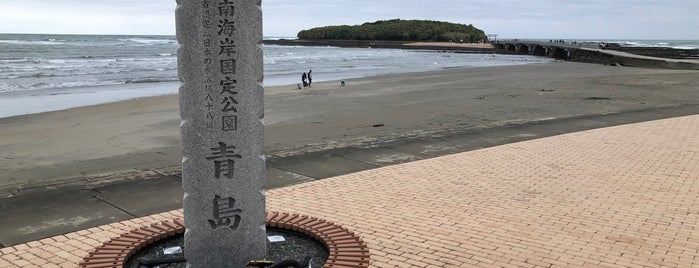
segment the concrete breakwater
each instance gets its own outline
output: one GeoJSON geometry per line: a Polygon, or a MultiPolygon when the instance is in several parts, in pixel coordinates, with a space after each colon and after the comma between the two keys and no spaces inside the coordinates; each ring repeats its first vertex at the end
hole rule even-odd
{"type": "Polygon", "coordinates": [[[617,50],[593,48],[594,47],[586,47],[581,44],[559,43],[533,42],[525,41],[507,41],[494,44],[495,49],[499,51],[507,51],[515,53],[549,57],[561,60],[609,65],[615,65],[635,67],[690,70],[699,70],[699,60],[691,59],[673,59],[658,56],[669,56],[670,54],[677,55],[677,53],[662,49],[654,50],[649,49],[643,50],[647,55],[659,55],[653,56],[639,55],[617,50]],[[662,54],[656,51],[664,51],[662,54]]]}
{"type": "Polygon", "coordinates": [[[677,59],[699,59],[699,49],[684,49],[661,47],[616,47],[611,49],[617,51],[646,56],[666,58],[677,59]]]}
{"type": "Polygon", "coordinates": [[[689,60],[671,59],[639,55],[630,53],[612,50],[579,49],[571,51],[571,55],[569,60],[578,62],[599,63],[607,65],[616,65],[636,67],[669,69],[692,70],[699,70],[699,60],[689,60]]]}

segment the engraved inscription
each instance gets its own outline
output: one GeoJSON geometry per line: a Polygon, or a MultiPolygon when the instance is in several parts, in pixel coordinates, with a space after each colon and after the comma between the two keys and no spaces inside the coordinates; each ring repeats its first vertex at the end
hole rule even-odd
{"type": "Polygon", "coordinates": [[[237,130],[237,116],[223,116],[222,119],[222,130],[225,131],[232,131],[237,130]]]}
{"type": "Polygon", "coordinates": [[[238,112],[238,111],[235,105],[239,104],[235,98],[231,96],[226,96],[222,102],[223,105],[224,103],[224,107],[222,109],[223,112],[238,112]]]}
{"type": "Polygon", "coordinates": [[[202,23],[204,28],[208,29],[212,27],[212,21],[210,20],[211,16],[210,12],[209,10],[205,10],[203,14],[203,18],[202,23]]]}
{"type": "Polygon", "coordinates": [[[229,77],[225,77],[225,79],[221,81],[221,83],[222,89],[221,94],[225,94],[234,95],[239,93],[233,89],[237,88],[234,85],[238,83],[237,80],[234,80],[229,77]]]}
{"type": "Polygon", "coordinates": [[[219,20],[218,29],[219,27],[218,35],[221,36],[225,36],[232,37],[234,34],[236,28],[235,27],[235,22],[227,19],[222,19],[224,20],[219,20]]]}
{"type": "Polygon", "coordinates": [[[264,216],[265,198],[263,190],[265,169],[263,141],[264,131],[261,119],[265,113],[259,106],[263,105],[263,89],[260,83],[264,76],[262,63],[264,58],[260,44],[262,37],[261,0],[177,0],[177,39],[180,43],[178,67],[181,81],[180,93],[181,101],[183,161],[182,170],[183,187],[186,194],[183,202],[188,234],[185,238],[187,265],[194,267],[246,267],[250,260],[264,258],[265,248],[264,216]]]}
{"type": "MultiPolygon", "coordinates": [[[[206,96],[205,99],[205,107],[207,107],[205,119],[205,125],[208,132],[216,131],[216,123],[214,115],[213,116],[212,111],[214,100],[213,96],[214,86],[214,82],[212,66],[214,56],[211,49],[211,35],[206,34],[203,36],[204,52],[204,67],[205,75],[207,78],[204,83],[204,88],[206,96]]],[[[210,19],[208,13],[203,16],[202,20],[205,28],[207,23],[210,19]]]]}
{"type": "Polygon", "coordinates": [[[242,210],[235,207],[237,201],[233,198],[222,198],[218,195],[216,195],[213,200],[213,219],[209,220],[208,221],[210,225],[211,229],[215,230],[219,228],[223,228],[227,227],[235,231],[239,226],[241,220],[241,216],[242,210]]]}
{"type": "Polygon", "coordinates": [[[214,117],[212,113],[210,111],[206,116],[206,127],[209,131],[213,129],[215,129],[214,121],[214,117]]]}
{"type": "Polygon", "coordinates": [[[235,85],[237,84],[237,80],[234,80],[229,77],[225,77],[225,79],[220,82],[222,87],[220,94],[224,94],[224,99],[222,103],[224,106],[222,110],[224,112],[237,112],[236,105],[239,103],[235,97],[239,92],[234,89],[236,89],[235,85]]]}
{"type": "Polygon", "coordinates": [[[224,1],[220,2],[218,7],[220,16],[227,16],[231,17],[234,16],[235,7],[233,2],[229,0],[222,0],[224,1]]]}
{"type": "Polygon", "coordinates": [[[210,49],[208,48],[205,49],[205,55],[208,57],[204,59],[205,67],[205,74],[208,75],[213,75],[213,71],[211,69],[212,61],[211,54],[207,52],[210,52],[210,49]]]}
{"type": "Polygon", "coordinates": [[[233,40],[228,38],[223,39],[225,40],[220,41],[221,47],[220,45],[220,50],[219,55],[227,54],[225,55],[229,57],[231,56],[231,55],[236,53],[235,48],[236,47],[233,40]]]}
{"type": "Polygon", "coordinates": [[[230,146],[223,142],[219,142],[219,147],[211,148],[212,156],[205,158],[208,160],[213,160],[214,165],[215,169],[215,178],[221,178],[222,175],[229,179],[234,179],[235,163],[235,159],[240,159],[243,157],[235,152],[236,148],[235,146],[230,146]]]}
{"type": "Polygon", "coordinates": [[[222,75],[223,74],[235,74],[236,72],[236,67],[235,65],[236,61],[232,59],[226,59],[224,60],[220,60],[220,66],[222,75]]]}
{"type": "MultiPolygon", "coordinates": [[[[204,28],[209,30],[203,33],[204,62],[205,84],[205,104],[206,110],[204,114],[207,132],[221,131],[226,132],[238,130],[237,122],[238,114],[239,96],[238,82],[236,77],[237,71],[236,53],[237,48],[234,36],[237,31],[235,17],[236,8],[233,0],[202,0],[201,4],[204,9],[201,18],[204,28]],[[218,84],[221,88],[213,89],[218,84]],[[216,26],[211,26],[214,22],[216,26]]],[[[221,166],[227,166],[226,162],[222,162],[221,166]]]]}

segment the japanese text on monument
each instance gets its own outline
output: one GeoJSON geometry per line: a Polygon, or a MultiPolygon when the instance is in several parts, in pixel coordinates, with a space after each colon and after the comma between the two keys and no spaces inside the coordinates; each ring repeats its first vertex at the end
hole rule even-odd
{"type": "MultiPolygon", "coordinates": [[[[204,31],[202,38],[204,50],[205,81],[204,88],[206,96],[205,101],[206,112],[205,117],[207,132],[229,132],[238,130],[238,97],[239,93],[237,75],[236,46],[235,42],[236,24],[235,4],[230,0],[202,0],[202,24],[204,31]],[[218,11],[212,13],[212,9],[218,11]]],[[[214,166],[212,179],[235,179],[235,162],[243,157],[235,152],[235,145],[220,141],[216,147],[211,147],[211,155],[205,158],[214,166]]],[[[235,197],[229,197],[223,198],[217,195],[212,199],[213,209],[213,219],[209,220],[212,229],[228,226],[235,232],[241,219],[242,210],[233,207],[236,201],[235,197]]]]}
{"type": "Polygon", "coordinates": [[[180,46],[178,52],[178,68],[181,81],[180,91],[182,142],[183,152],[182,173],[184,193],[185,242],[187,263],[193,267],[244,267],[250,260],[264,258],[265,251],[264,228],[265,211],[264,184],[265,175],[263,110],[264,102],[261,83],[263,79],[262,48],[262,13],[260,0],[177,0],[177,35],[180,46]]]}
{"type": "Polygon", "coordinates": [[[202,0],[201,4],[203,9],[202,18],[202,24],[205,30],[203,37],[205,75],[206,75],[204,88],[206,93],[205,104],[207,108],[205,119],[207,131],[212,132],[224,131],[225,132],[238,130],[238,97],[239,91],[236,77],[237,61],[235,57],[236,52],[235,35],[236,26],[235,22],[236,16],[234,3],[230,0],[220,0],[216,1],[202,0]],[[213,6],[217,12],[211,12],[213,6]]]}

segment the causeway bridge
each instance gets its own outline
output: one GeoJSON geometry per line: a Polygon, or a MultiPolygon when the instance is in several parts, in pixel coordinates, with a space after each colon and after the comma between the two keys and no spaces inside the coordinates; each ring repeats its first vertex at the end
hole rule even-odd
{"type": "Polygon", "coordinates": [[[633,54],[625,52],[599,48],[596,44],[582,43],[568,43],[548,42],[517,40],[508,40],[492,43],[495,49],[506,53],[519,54],[523,54],[548,57],[560,60],[569,61],[591,63],[595,63],[607,65],[671,69],[699,70],[699,60],[691,59],[671,59],[633,54]]]}

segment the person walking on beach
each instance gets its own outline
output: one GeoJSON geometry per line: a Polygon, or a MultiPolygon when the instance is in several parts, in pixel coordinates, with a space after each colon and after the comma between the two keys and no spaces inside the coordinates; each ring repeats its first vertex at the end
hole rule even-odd
{"type": "Polygon", "coordinates": [[[302,76],[303,87],[305,88],[306,87],[309,85],[307,81],[307,74],[305,73],[303,73],[302,76]]]}
{"type": "Polygon", "coordinates": [[[307,77],[308,77],[308,87],[311,87],[312,79],[312,75],[311,77],[312,70],[309,70],[307,77]]]}

